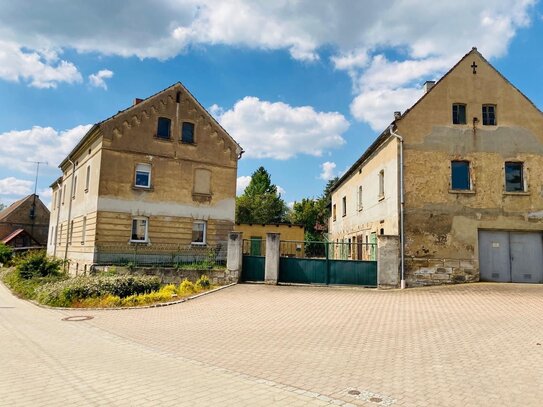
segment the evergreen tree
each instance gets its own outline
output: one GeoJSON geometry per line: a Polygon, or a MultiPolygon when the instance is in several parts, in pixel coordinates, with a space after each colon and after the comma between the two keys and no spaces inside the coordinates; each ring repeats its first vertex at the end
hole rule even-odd
{"type": "Polygon", "coordinates": [[[288,210],[285,203],[277,191],[277,186],[272,184],[270,175],[262,165],[252,174],[250,183],[245,189],[243,194],[236,199],[236,222],[241,223],[263,224],[268,223],[279,223],[285,220],[285,216],[288,210]]]}

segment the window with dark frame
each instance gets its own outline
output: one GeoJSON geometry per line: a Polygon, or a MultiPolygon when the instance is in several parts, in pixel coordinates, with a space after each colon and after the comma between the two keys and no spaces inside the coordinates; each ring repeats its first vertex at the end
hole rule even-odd
{"type": "Polygon", "coordinates": [[[466,105],[464,104],[453,104],[452,107],[452,114],[453,124],[466,124],[466,105]]]}
{"type": "Polygon", "coordinates": [[[333,221],[336,221],[336,204],[334,204],[333,203],[332,212],[333,221]]]}
{"type": "Polygon", "coordinates": [[[496,125],[496,107],[497,106],[488,104],[482,106],[483,125],[492,125],[492,126],[496,125]]]}
{"type": "Polygon", "coordinates": [[[451,161],[451,190],[471,190],[470,171],[470,165],[469,161],[451,161]]]}
{"type": "Polygon", "coordinates": [[[347,208],[346,197],[345,195],[342,199],[342,216],[345,217],[347,213],[347,208]]]}
{"type": "Polygon", "coordinates": [[[194,142],[194,124],[189,122],[183,122],[182,124],[182,128],[181,141],[184,143],[193,144],[194,142]]]}
{"type": "Polygon", "coordinates": [[[523,162],[505,162],[505,192],[524,192],[525,190],[524,185],[523,162]]]}
{"type": "Polygon", "coordinates": [[[159,117],[158,119],[157,128],[157,132],[156,137],[162,139],[170,139],[171,131],[171,120],[167,118],[163,117],[159,117]]]}

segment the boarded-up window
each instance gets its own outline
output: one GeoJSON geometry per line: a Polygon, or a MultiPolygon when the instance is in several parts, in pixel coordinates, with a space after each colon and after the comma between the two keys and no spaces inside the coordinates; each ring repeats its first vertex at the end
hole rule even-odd
{"type": "Polygon", "coordinates": [[[211,171],[207,169],[200,169],[195,169],[194,176],[194,193],[200,194],[204,194],[208,195],[211,194],[211,171]]]}

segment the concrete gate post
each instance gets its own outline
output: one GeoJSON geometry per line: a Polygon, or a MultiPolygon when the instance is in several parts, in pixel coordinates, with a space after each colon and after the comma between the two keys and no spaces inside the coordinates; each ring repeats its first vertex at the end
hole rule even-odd
{"type": "Polygon", "coordinates": [[[227,253],[227,272],[230,276],[229,280],[232,282],[239,282],[241,279],[242,270],[243,254],[243,245],[242,232],[229,232],[228,236],[227,253]]]}
{"type": "Polygon", "coordinates": [[[279,269],[280,247],[280,233],[267,233],[266,242],[265,272],[265,283],[268,284],[276,285],[278,281],[279,269]]]}
{"type": "Polygon", "coordinates": [[[400,241],[399,236],[393,235],[380,235],[377,242],[378,246],[377,269],[378,288],[396,288],[399,286],[400,258],[400,241]]]}

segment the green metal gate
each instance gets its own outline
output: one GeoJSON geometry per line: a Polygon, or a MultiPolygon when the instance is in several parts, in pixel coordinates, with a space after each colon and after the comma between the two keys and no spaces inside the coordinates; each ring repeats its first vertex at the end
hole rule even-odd
{"type": "Polygon", "coordinates": [[[243,251],[242,274],[242,281],[253,282],[263,282],[265,278],[265,257],[261,254],[265,252],[265,242],[260,238],[243,239],[243,251]]]}
{"type": "Polygon", "coordinates": [[[376,244],[368,243],[334,242],[303,242],[281,241],[280,245],[279,282],[288,283],[346,285],[377,286],[377,261],[373,260],[376,256],[376,244]]]}

